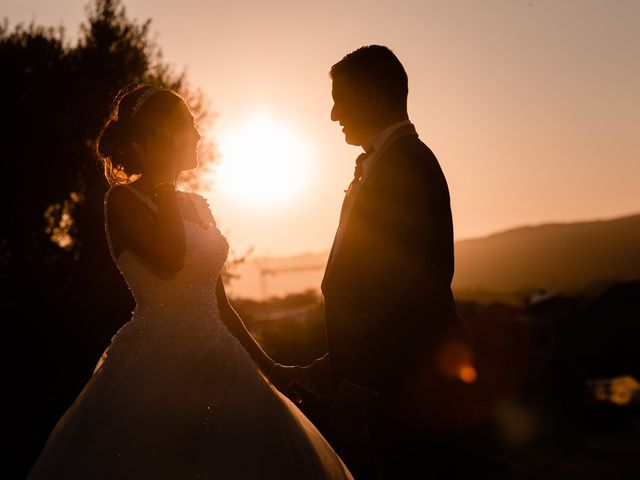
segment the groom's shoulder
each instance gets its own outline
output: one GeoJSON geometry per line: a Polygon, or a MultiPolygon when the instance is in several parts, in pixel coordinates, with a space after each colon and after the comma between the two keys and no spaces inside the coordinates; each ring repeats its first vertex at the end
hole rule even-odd
{"type": "Polygon", "coordinates": [[[417,173],[421,171],[426,173],[433,170],[434,168],[439,169],[439,163],[433,151],[416,135],[407,135],[398,138],[388,147],[386,154],[390,157],[391,163],[397,171],[399,169],[404,171],[417,173]]]}
{"type": "Polygon", "coordinates": [[[405,135],[398,138],[390,145],[389,150],[393,152],[396,155],[404,157],[430,159],[435,159],[435,156],[431,149],[424,143],[418,135],[405,135]]]}

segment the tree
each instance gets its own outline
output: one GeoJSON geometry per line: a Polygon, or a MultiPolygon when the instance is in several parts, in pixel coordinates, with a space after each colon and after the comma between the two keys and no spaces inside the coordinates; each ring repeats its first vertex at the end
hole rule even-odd
{"type": "MultiPolygon", "coordinates": [[[[81,30],[80,38],[73,44],[66,39],[64,30],[31,25],[11,27],[6,19],[0,27],[0,62],[3,66],[0,85],[5,95],[3,106],[2,160],[5,172],[0,181],[0,199],[4,213],[4,223],[0,231],[0,311],[9,329],[8,336],[11,340],[8,377],[12,387],[16,425],[12,441],[14,446],[12,476],[23,478],[39,452],[53,424],[70,404],[90,374],[94,364],[114,333],[130,316],[133,300],[109,255],[104,235],[103,200],[107,185],[93,152],[93,142],[110,110],[112,99],[121,88],[132,83],[151,82],[175,89],[185,97],[202,125],[213,120],[203,94],[189,87],[184,74],[177,74],[163,59],[160,49],[150,38],[150,20],[140,23],[129,19],[120,0],[98,0],[87,7],[87,19],[81,30]]],[[[210,152],[202,161],[210,163],[215,159],[210,152]]],[[[191,176],[188,181],[197,188],[197,177],[191,176]]]]}

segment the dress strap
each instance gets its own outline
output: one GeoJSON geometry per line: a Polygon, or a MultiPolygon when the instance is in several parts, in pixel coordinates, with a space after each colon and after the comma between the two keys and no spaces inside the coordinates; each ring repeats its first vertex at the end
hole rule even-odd
{"type": "Polygon", "coordinates": [[[109,252],[112,258],[117,266],[117,257],[116,257],[112,241],[111,234],[108,217],[108,205],[111,193],[118,186],[116,185],[111,186],[105,194],[103,207],[104,223],[105,234],[109,252]]]}

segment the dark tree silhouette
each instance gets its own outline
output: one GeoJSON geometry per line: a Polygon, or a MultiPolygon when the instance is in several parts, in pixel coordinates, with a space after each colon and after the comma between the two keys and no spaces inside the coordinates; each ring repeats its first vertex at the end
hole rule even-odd
{"type": "MultiPolygon", "coordinates": [[[[4,171],[0,181],[0,201],[3,207],[3,224],[0,230],[0,313],[6,327],[4,366],[9,385],[11,434],[11,478],[24,478],[56,420],[70,404],[90,375],[95,363],[117,329],[129,319],[133,301],[107,250],[103,224],[103,199],[107,186],[92,150],[93,142],[109,111],[113,97],[121,88],[131,83],[154,82],[174,88],[185,97],[202,124],[213,120],[203,95],[188,86],[184,73],[178,74],[163,60],[160,49],[150,38],[150,20],[140,23],[129,18],[120,0],[98,0],[87,7],[87,18],[78,40],[72,43],[66,39],[64,29],[45,28],[35,25],[10,27],[6,18],[0,28],[0,89],[4,92],[1,155],[4,171]]],[[[209,164],[214,158],[210,152],[202,161],[209,164]]]]}

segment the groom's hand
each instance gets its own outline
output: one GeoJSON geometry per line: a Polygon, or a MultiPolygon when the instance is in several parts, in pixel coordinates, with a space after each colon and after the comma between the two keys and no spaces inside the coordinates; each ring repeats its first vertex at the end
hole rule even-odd
{"type": "Polygon", "coordinates": [[[324,399],[328,399],[332,397],[333,391],[331,378],[329,357],[327,353],[325,356],[317,359],[309,365],[303,368],[304,376],[299,383],[307,391],[317,398],[324,399]]]}
{"type": "Polygon", "coordinates": [[[293,366],[287,366],[276,363],[268,379],[275,387],[296,403],[301,403],[302,399],[299,393],[295,389],[295,385],[303,381],[306,377],[303,371],[305,367],[293,366]]]}

